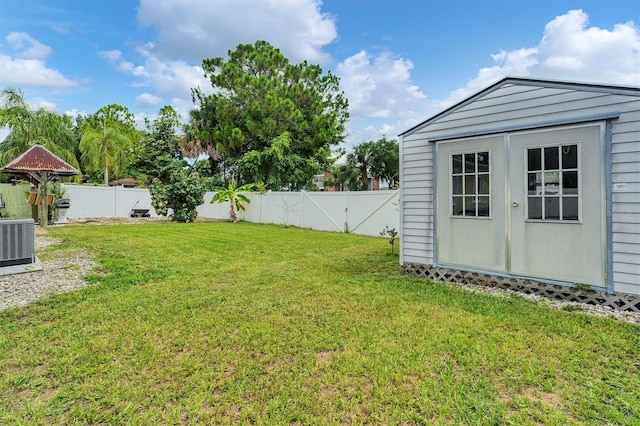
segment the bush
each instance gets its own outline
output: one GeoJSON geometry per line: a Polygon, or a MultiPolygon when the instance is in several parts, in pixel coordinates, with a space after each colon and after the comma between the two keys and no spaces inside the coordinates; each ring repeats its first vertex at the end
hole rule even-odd
{"type": "Polygon", "coordinates": [[[187,169],[175,166],[170,170],[167,184],[162,182],[156,178],[150,187],[150,192],[152,200],[152,206],[159,215],[167,216],[169,208],[173,210],[172,221],[183,222],[193,222],[197,217],[196,207],[204,203],[204,195],[206,191],[205,183],[197,171],[191,168],[187,169]]]}

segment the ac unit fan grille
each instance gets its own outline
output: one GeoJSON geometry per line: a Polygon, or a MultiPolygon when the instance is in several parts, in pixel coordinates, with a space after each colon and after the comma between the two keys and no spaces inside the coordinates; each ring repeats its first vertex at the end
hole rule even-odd
{"type": "Polygon", "coordinates": [[[31,219],[4,219],[0,221],[0,266],[7,266],[33,263],[34,257],[34,221],[31,219]]]}

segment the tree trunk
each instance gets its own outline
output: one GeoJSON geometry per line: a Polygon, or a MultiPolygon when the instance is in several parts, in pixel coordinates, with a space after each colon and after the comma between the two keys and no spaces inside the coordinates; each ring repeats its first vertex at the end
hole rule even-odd
{"type": "Polygon", "coordinates": [[[230,218],[233,223],[237,222],[238,220],[235,210],[234,206],[233,201],[230,201],[230,218]]]}
{"type": "Polygon", "coordinates": [[[105,166],[104,171],[104,182],[107,187],[109,184],[109,173],[108,166],[105,166]]]}
{"type": "Polygon", "coordinates": [[[211,176],[216,176],[219,170],[219,161],[217,158],[213,158],[213,156],[209,155],[208,161],[209,165],[209,172],[211,176]]]}
{"type": "Polygon", "coordinates": [[[368,190],[368,171],[366,168],[362,168],[364,169],[361,169],[361,184],[362,190],[368,190]]]}

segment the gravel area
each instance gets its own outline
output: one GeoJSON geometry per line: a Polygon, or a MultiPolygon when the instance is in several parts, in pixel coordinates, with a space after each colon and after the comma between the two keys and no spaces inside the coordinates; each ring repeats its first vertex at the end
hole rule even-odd
{"type": "Polygon", "coordinates": [[[497,288],[466,284],[454,283],[449,284],[454,286],[478,293],[489,294],[502,297],[509,297],[515,295],[519,296],[523,298],[561,310],[570,310],[594,316],[603,317],[612,317],[624,321],[640,325],[640,313],[615,310],[609,306],[594,305],[583,303],[556,300],[536,295],[528,294],[497,288]]]}
{"type": "MultiPolygon", "coordinates": [[[[58,258],[42,261],[43,270],[39,271],[10,275],[0,276],[0,310],[17,306],[24,306],[38,299],[54,293],[73,291],[89,284],[81,278],[90,272],[97,264],[85,253],[80,250],[73,250],[58,258]]],[[[35,245],[36,253],[40,250],[59,241],[47,235],[46,230],[36,227],[35,245]]]]}
{"type": "MultiPolygon", "coordinates": [[[[22,306],[53,293],[72,291],[88,285],[82,278],[98,265],[91,257],[78,250],[67,253],[63,256],[53,259],[43,261],[43,270],[34,272],[5,276],[0,276],[0,310],[15,306],[22,306]]],[[[502,289],[462,284],[450,284],[471,291],[505,297],[516,294],[524,298],[559,309],[573,310],[590,315],[602,317],[613,317],[620,320],[640,325],[640,313],[618,311],[608,307],[571,302],[558,301],[535,295],[529,295],[502,289]]],[[[36,227],[36,234],[35,243],[36,253],[40,250],[58,242],[47,234],[47,230],[36,227]]]]}

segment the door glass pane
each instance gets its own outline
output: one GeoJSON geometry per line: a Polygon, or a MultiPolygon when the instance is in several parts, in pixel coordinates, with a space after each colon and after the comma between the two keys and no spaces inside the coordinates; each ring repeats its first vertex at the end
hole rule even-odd
{"type": "Polygon", "coordinates": [[[465,172],[468,173],[474,173],[475,171],[475,161],[476,157],[475,154],[471,153],[472,154],[465,154],[465,172]]]}
{"type": "Polygon", "coordinates": [[[562,171],[562,177],[563,195],[578,195],[578,171],[562,171]]]}
{"type": "Polygon", "coordinates": [[[452,210],[452,215],[460,216],[463,215],[464,210],[463,205],[463,199],[464,198],[455,196],[451,198],[453,203],[452,210]]]}
{"type": "Polygon", "coordinates": [[[453,176],[452,179],[452,194],[463,194],[463,177],[461,176],[453,176]]]}
{"type": "Polygon", "coordinates": [[[477,156],[478,168],[478,172],[489,172],[489,153],[487,152],[479,152],[477,156]]]}
{"type": "Polygon", "coordinates": [[[542,219],[542,197],[528,197],[528,219],[542,219]]]}
{"type": "Polygon", "coordinates": [[[454,174],[458,174],[462,173],[462,155],[453,155],[452,158],[452,173],[454,174]]]}
{"type": "Polygon", "coordinates": [[[555,195],[559,193],[559,172],[544,172],[544,186],[545,192],[544,190],[545,195],[555,195]]]}
{"type": "Polygon", "coordinates": [[[578,144],[547,146],[543,148],[527,148],[527,155],[528,169],[526,173],[527,197],[528,204],[527,211],[527,219],[556,221],[567,220],[573,221],[578,220],[579,190],[578,144]]]}
{"type": "Polygon", "coordinates": [[[467,216],[476,216],[476,208],[475,197],[464,197],[464,215],[467,216]]]}
{"type": "Polygon", "coordinates": [[[479,196],[478,199],[478,216],[486,217],[490,216],[490,206],[489,197],[485,196],[479,196]]]}
{"type": "Polygon", "coordinates": [[[562,220],[571,220],[578,221],[578,197],[563,197],[562,200],[563,205],[562,220]]]}
{"type": "Polygon", "coordinates": [[[528,171],[534,171],[541,170],[542,166],[541,157],[541,148],[536,148],[534,149],[528,149],[528,171]]]}
{"type": "Polygon", "coordinates": [[[471,175],[469,176],[465,176],[465,184],[464,193],[467,194],[474,194],[476,193],[475,186],[475,175],[471,175]]]}
{"type": "Polygon", "coordinates": [[[564,169],[577,168],[577,145],[567,145],[562,147],[562,168],[564,169]]]}
{"type": "Polygon", "coordinates": [[[542,172],[536,172],[534,173],[528,173],[528,195],[542,195],[542,172]]]}
{"type": "Polygon", "coordinates": [[[545,207],[545,220],[560,220],[559,203],[559,197],[545,197],[544,201],[545,207]]]}
{"type": "Polygon", "coordinates": [[[559,149],[556,145],[556,147],[550,147],[544,148],[544,170],[554,170],[559,169],[559,149]]]}
{"type": "Polygon", "coordinates": [[[478,194],[489,194],[489,174],[481,174],[479,175],[478,176],[478,186],[477,190],[478,194]]]}
{"type": "Polygon", "coordinates": [[[491,201],[489,151],[482,151],[480,152],[475,152],[451,155],[451,215],[456,216],[474,217],[481,216],[489,216],[489,206],[491,201]],[[478,203],[482,201],[481,211],[478,210],[478,203]],[[483,194],[479,201],[477,194],[483,194]]]}

